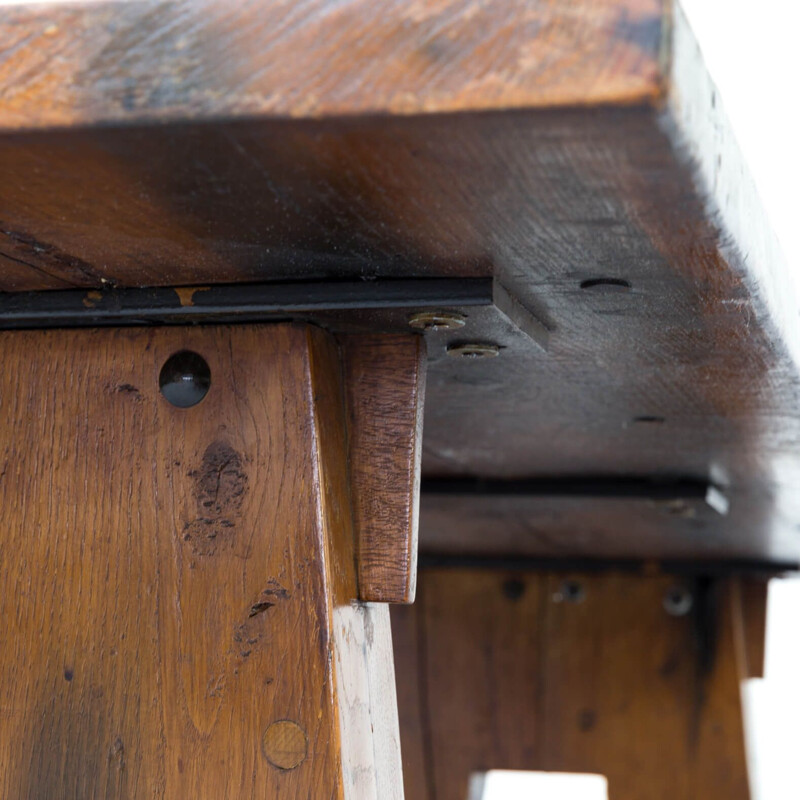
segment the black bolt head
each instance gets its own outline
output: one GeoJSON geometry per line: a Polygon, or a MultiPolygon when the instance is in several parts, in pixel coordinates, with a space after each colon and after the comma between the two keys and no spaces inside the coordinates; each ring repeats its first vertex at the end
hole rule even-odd
{"type": "Polygon", "coordinates": [[[211,384],[210,371],[208,364],[199,354],[189,351],[181,351],[171,356],[162,367],[159,378],[159,384],[161,392],[165,399],[176,407],[186,408],[196,405],[206,396],[211,384]]]}

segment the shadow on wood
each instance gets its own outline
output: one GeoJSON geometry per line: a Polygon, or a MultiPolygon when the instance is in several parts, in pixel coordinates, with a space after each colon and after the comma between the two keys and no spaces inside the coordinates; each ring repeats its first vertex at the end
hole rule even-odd
{"type": "MultiPolygon", "coordinates": [[[[0,406],[4,419],[0,497],[4,510],[0,575],[0,608],[7,624],[0,660],[3,683],[0,723],[0,795],[23,799],[102,797],[126,798],[325,797],[353,800],[402,797],[388,608],[358,603],[356,549],[351,512],[344,374],[338,343],[327,333],[307,326],[275,325],[169,329],[18,332],[1,334],[0,406]],[[172,405],[159,390],[159,375],[166,360],[181,350],[198,354],[186,364],[206,364],[211,377],[207,394],[191,408],[172,405]]],[[[420,344],[409,335],[412,353],[420,344]]]]}
{"type": "MultiPolygon", "coordinates": [[[[739,687],[741,649],[739,645],[738,588],[735,581],[695,581],[683,587],[668,576],[423,569],[416,606],[392,609],[406,794],[419,800],[465,800],[470,774],[494,768],[604,774],[608,778],[610,800],[690,800],[708,797],[749,799],[739,687]]],[[[764,636],[754,622],[746,625],[749,637],[764,636]]]]}

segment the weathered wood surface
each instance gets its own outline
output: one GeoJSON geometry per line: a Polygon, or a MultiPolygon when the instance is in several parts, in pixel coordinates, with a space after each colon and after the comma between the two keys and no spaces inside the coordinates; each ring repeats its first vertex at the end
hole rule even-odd
{"type": "Polygon", "coordinates": [[[662,599],[674,582],[670,577],[614,574],[523,573],[421,570],[416,605],[392,610],[407,796],[425,800],[464,800],[470,774],[494,768],[597,773],[608,776],[610,800],[690,800],[709,797],[749,799],[741,707],[731,583],[718,587],[716,615],[710,612],[699,624],[693,616],[674,617],[666,613],[662,599]],[[563,600],[563,583],[576,580],[585,594],[579,603],[563,600]]]}
{"type": "Polygon", "coordinates": [[[344,4],[327,0],[259,0],[237,3],[215,0],[149,0],[135,3],[78,1],[60,5],[23,4],[0,8],[0,128],[25,128],[114,122],[263,115],[294,116],[423,112],[641,101],[655,97],[660,89],[660,53],[663,0],[545,0],[476,4],[463,0],[418,0],[414,2],[358,0],[344,4]]]}
{"type": "Polygon", "coordinates": [[[423,408],[425,392],[426,358],[425,341],[420,335],[371,335],[344,337],[345,388],[347,393],[348,425],[353,512],[357,550],[359,599],[370,602],[413,603],[416,585],[423,408]]]}
{"type": "Polygon", "coordinates": [[[356,568],[348,482],[345,407],[338,348],[329,335],[302,325],[168,329],[3,333],[0,407],[4,420],[0,492],[5,517],[0,544],[0,608],[6,622],[0,654],[0,795],[11,798],[159,798],[320,797],[359,800],[402,797],[387,607],[355,604],[356,568]],[[210,366],[211,388],[201,403],[188,409],[173,407],[159,394],[159,370],[170,355],[186,348],[200,354],[210,366]]]}
{"type": "Polygon", "coordinates": [[[799,307],[780,259],[683,16],[674,4],[645,0],[509,3],[374,4],[361,0],[350,4],[78,3],[55,7],[17,6],[0,9],[0,38],[9,42],[0,65],[0,127],[0,290],[126,285],[186,285],[257,280],[495,275],[550,330],[545,354],[512,326],[475,310],[463,331],[431,334],[423,474],[492,477],[646,476],[691,477],[717,483],[730,499],[730,514],[705,520],[622,504],[495,502],[491,505],[423,503],[422,547],[444,551],[759,560],[796,563],[800,555],[795,485],[800,475],[799,307]],[[482,362],[445,357],[446,346],[473,340],[498,344],[500,357],[482,362]]]}

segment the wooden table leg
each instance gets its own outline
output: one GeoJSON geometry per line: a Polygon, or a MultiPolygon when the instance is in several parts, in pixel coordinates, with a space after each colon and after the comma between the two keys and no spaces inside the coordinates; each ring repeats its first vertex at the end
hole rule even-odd
{"type": "Polygon", "coordinates": [[[739,679],[759,669],[764,584],[741,591],[737,578],[686,582],[664,575],[513,572],[490,569],[422,570],[417,604],[392,610],[407,794],[419,800],[466,800],[470,775],[493,769],[594,773],[607,776],[610,800],[692,800],[715,797],[737,800],[749,798],[739,679]],[[751,667],[741,668],[746,653],[751,667]]]}
{"type": "MultiPolygon", "coordinates": [[[[333,337],[309,326],[288,325],[3,333],[1,339],[0,407],[3,423],[1,474],[0,601],[4,629],[0,660],[0,796],[10,798],[193,798],[341,798],[351,800],[402,798],[388,607],[358,602],[358,551],[351,513],[356,489],[349,477],[346,403],[358,396],[358,386],[344,386],[344,361],[333,337]],[[202,396],[205,364],[211,386],[196,406],[172,405],[202,396]],[[171,357],[184,350],[197,357],[179,357],[174,375],[162,371],[171,357]]],[[[418,339],[398,337],[397,347],[419,355],[418,339]]]]}

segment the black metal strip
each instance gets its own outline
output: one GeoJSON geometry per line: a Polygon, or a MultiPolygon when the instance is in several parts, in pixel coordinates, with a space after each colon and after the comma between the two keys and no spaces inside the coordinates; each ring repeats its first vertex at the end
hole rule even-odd
{"type": "Polygon", "coordinates": [[[398,279],[250,284],[231,284],[170,288],[112,288],[101,290],[65,290],[36,292],[0,293],[0,329],[212,322],[250,322],[301,317],[306,318],[329,312],[393,309],[456,308],[492,305],[492,278],[461,279],[416,278],[398,279]]]}
{"type": "Polygon", "coordinates": [[[418,569],[476,569],[515,572],[584,572],[588,573],[614,571],[651,574],[654,564],[660,573],[671,575],[720,577],[734,575],[757,577],[770,577],[799,571],[800,566],[798,562],[725,559],[704,560],[610,559],[579,557],[541,557],[501,555],[459,554],[424,552],[419,554],[418,569]]]}
{"type": "Polygon", "coordinates": [[[712,485],[707,480],[685,477],[664,479],[636,476],[610,477],[606,476],[590,477],[557,477],[505,480],[473,478],[431,478],[422,480],[421,488],[422,494],[456,496],[527,497],[564,497],[642,499],[662,501],[679,500],[705,500],[712,485]]]}

